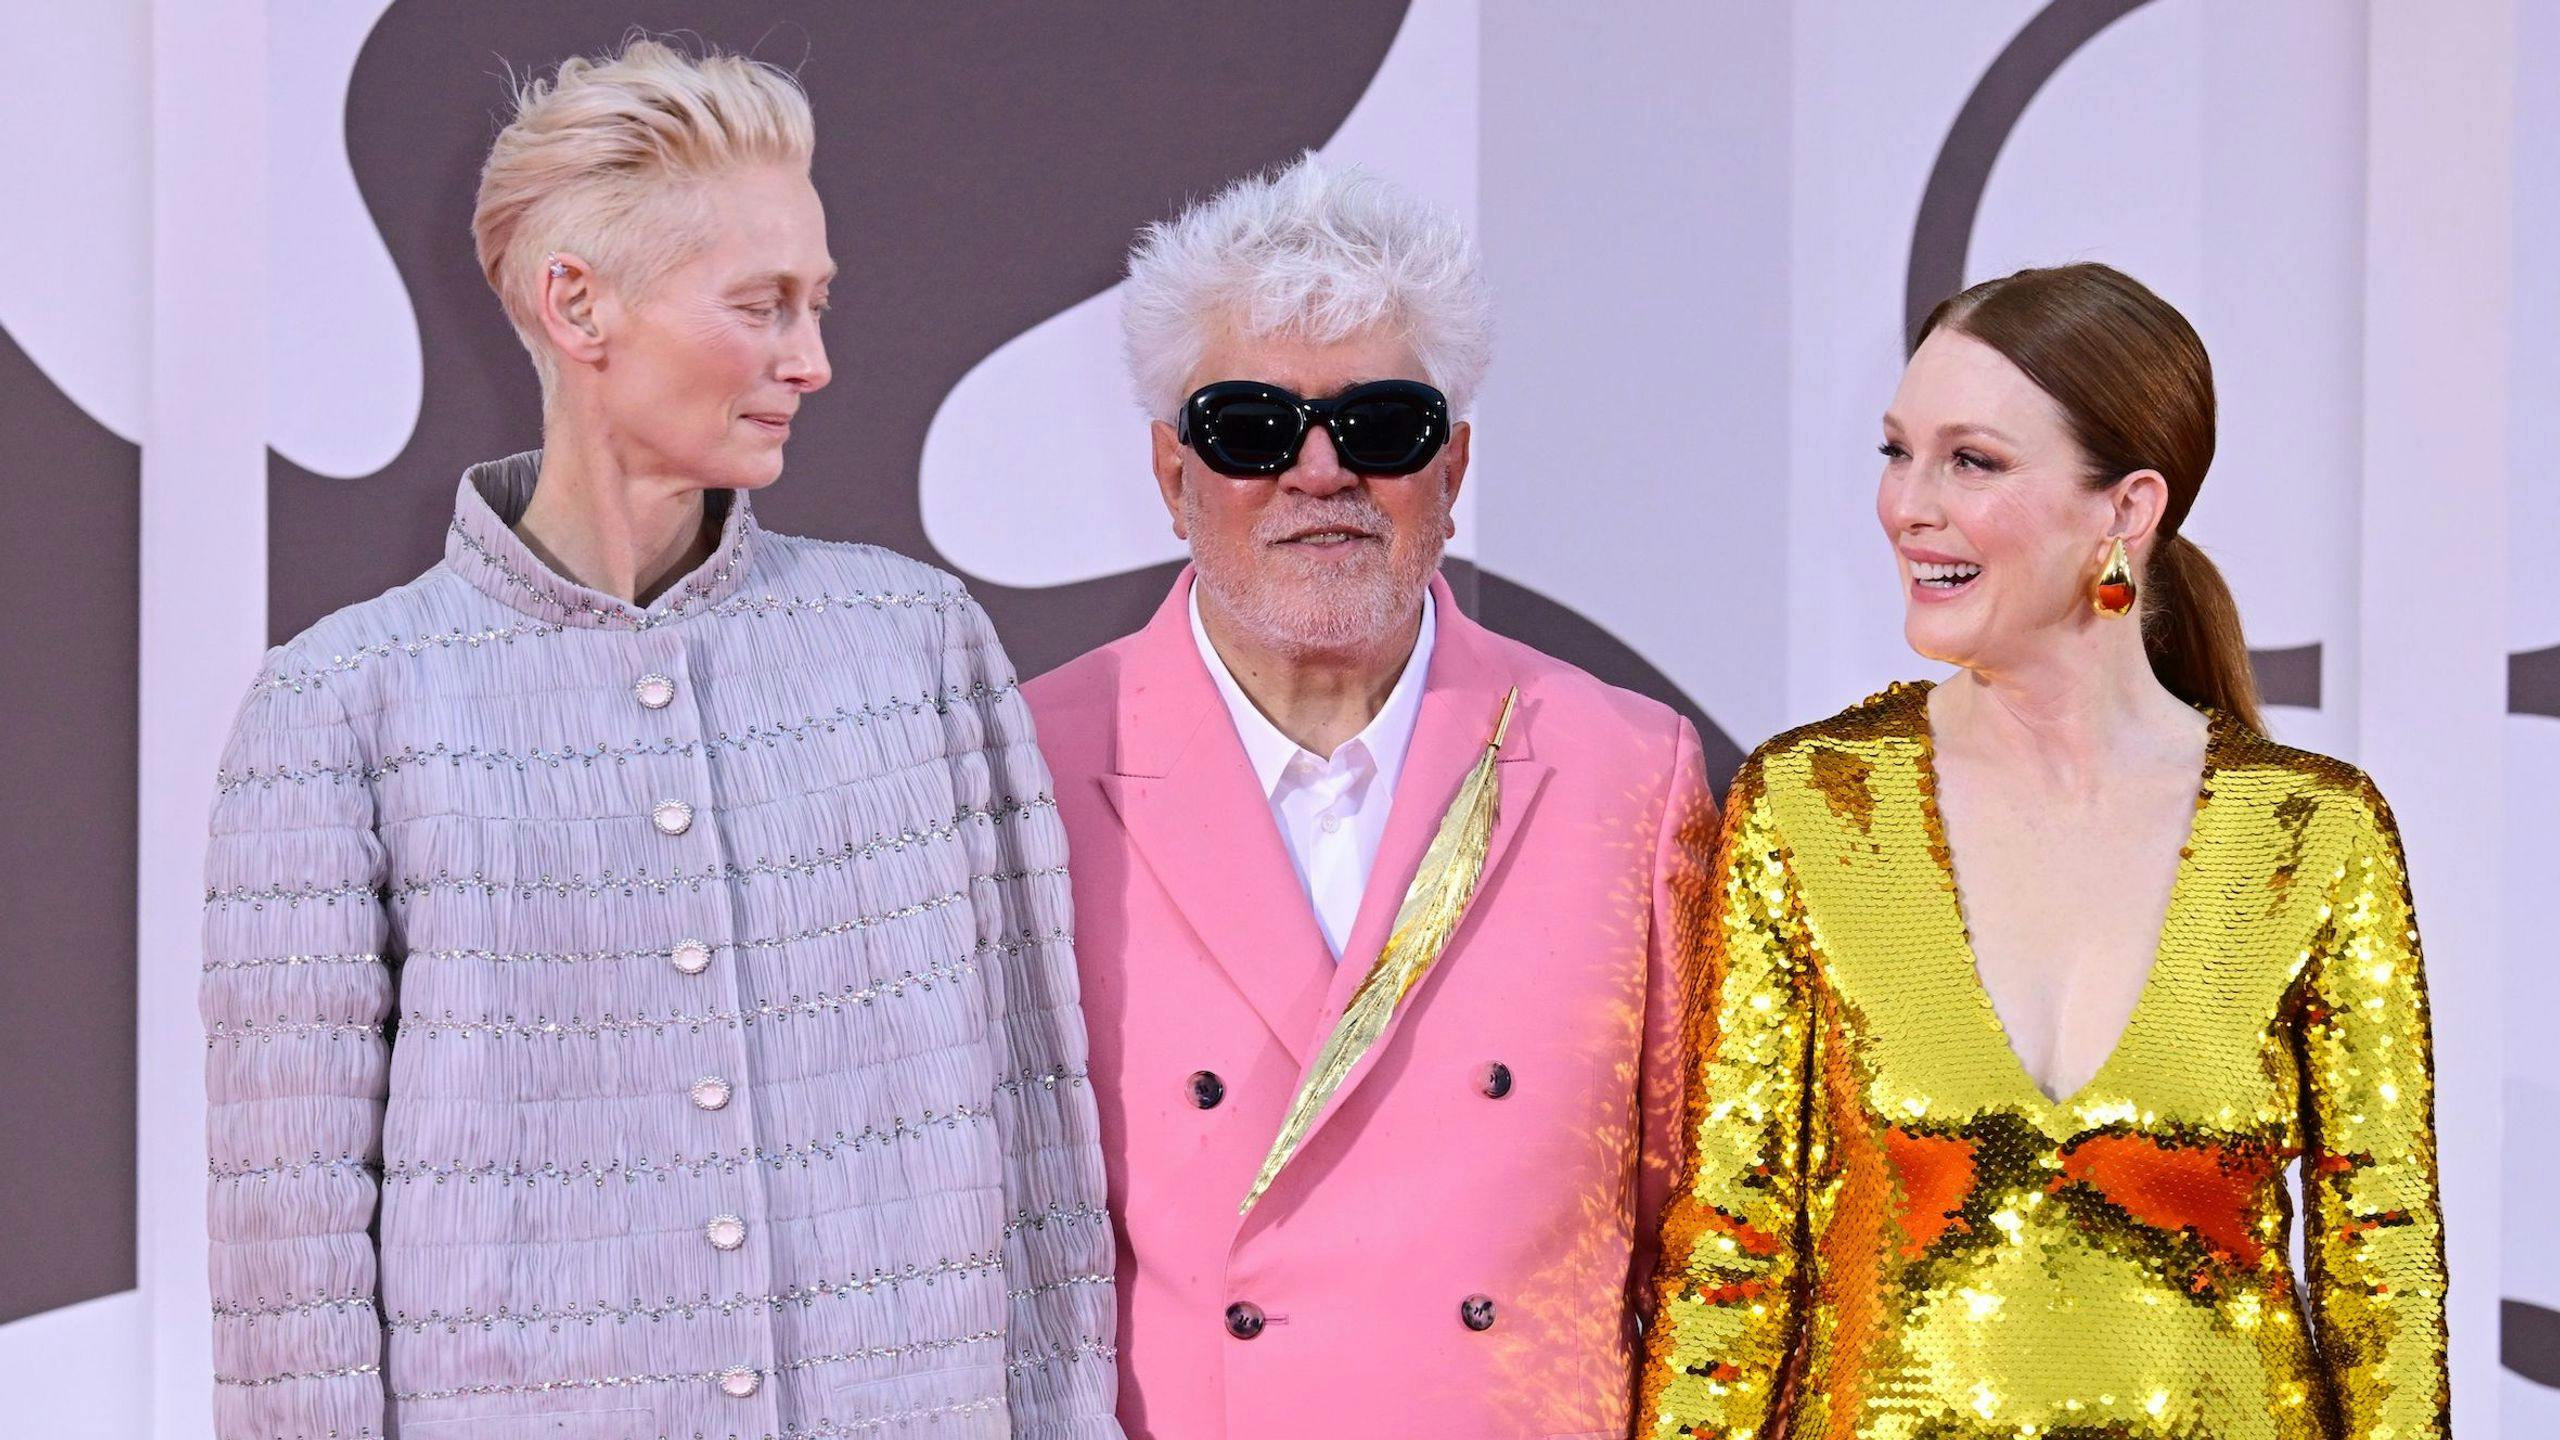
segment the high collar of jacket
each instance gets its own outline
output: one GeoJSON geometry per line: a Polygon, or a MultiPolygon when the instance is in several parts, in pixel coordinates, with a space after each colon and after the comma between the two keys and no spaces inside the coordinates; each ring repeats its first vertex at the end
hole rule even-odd
{"type": "Polygon", "coordinates": [[[511,528],[528,506],[539,478],[542,452],[535,450],[471,466],[462,476],[443,562],[482,592],[514,610],[560,625],[604,629],[646,629],[678,619],[734,594],[744,584],[757,531],[746,492],[717,488],[706,493],[708,512],[721,518],[721,535],[712,553],[701,565],[666,589],[646,608],[559,575],[532,552],[511,528]]]}

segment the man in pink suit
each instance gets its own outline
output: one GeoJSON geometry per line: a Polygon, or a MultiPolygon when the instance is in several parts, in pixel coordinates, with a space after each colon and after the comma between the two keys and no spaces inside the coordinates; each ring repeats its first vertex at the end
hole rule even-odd
{"type": "Polygon", "coordinates": [[[1119,1255],[1121,1418],[1133,1440],[1623,1436],[1653,1238],[1678,1144],[1690,952],[1713,816],[1695,731],[1681,716],[1474,624],[1437,573],[1472,436],[1461,416],[1488,358],[1486,298],[1469,243],[1454,221],[1377,180],[1309,157],[1149,229],[1134,252],[1126,295],[1129,359],[1153,420],[1153,470],[1192,559],[1151,623],[1026,687],[1069,834],[1078,955],[1119,1255]],[[1426,850],[1516,688],[1519,698],[1494,766],[1500,805],[1476,892],[1453,934],[1247,1215],[1239,1213],[1320,1050],[1382,949],[1426,850]]]}

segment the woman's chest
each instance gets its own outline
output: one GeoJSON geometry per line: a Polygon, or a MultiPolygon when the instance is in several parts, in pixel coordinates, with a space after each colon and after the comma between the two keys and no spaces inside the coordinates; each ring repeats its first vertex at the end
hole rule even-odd
{"type": "Polygon", "coordinates": [[[2102,937],[2079,934],[2070,890],[2044,887],[1995,935],[1973,930],[1943,846],[1916,795],[1909,805],[1877,804],[1858,827],[1804,823],[1790,836],[1824,1038],[1842,1097],[1898,1121],[1998,1109],[2030,1114],[2054,1130],[2162,1120],[2241,1129],[2289,1125],[2299,1103],[2291,1040],[2304,968],[2326,942],[2324,896],[2255,837],[2256,826],[2229,807],[2197,828],[2175,877],[2079,884],[2090,914],[2105,914],[2113,928],[2102,937]],[[2104,1058],[2058,1098],[2038,1088],[1988,988],[2044,962],[2079,980],[2107,973],[2117,1009],[2087,1040],[2104,1058]]]}

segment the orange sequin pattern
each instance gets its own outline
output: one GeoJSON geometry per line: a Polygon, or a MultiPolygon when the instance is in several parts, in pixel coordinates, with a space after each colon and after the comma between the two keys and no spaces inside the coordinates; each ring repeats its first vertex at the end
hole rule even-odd
{"type": "Polygon", "coordinates": [[[1665,1227],[1658,1302],[1641,1389],[1639,1435],[1767,1440],[2442,1440],[2448,1434],[2443,1265],[2426,996],[2399,840],[2383,798],[2353,766],[2280,746],[2215,715],[2203,792],[2151,978],[2116,1049],[2086,1087],[2056,1102],[2020,1068],[1976,975],[1936,806],[1923,685],[1903,685],[1761,748],[1734,783],[1708,903],[1706,984],[1694,1046],[1688,1161],[1665,1227]],[[2300,1162],[2306,1266],[2295,1272],[2288,1173],[2300,1162]]]}

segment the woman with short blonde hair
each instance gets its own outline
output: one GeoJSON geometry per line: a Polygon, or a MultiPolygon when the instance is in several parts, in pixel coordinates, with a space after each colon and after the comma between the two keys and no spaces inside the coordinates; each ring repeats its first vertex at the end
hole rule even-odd
{"type": "Polygon", "coordinates": [[[226,1436],[586,1437],[870,1435],[937,1423],[952,1433],[1114,1440],[1112,1247],[1069,936],[1063,836],[1011,667],[983,612],[951,576],[876,547],[779,536],[756,525],[749,494],[778,478],[794,414],[830,378],[820,325],[831,277],[806,98],[774,67],[640,40],[525,85],[485,168],[473,227],[485,271],[534,360],[544,392],[544,448],[466,470],[441,563],[412,583],[330,616],[266,656],[225,751],[208,855],[205,970],[218,1432],[226,1436]]]}

